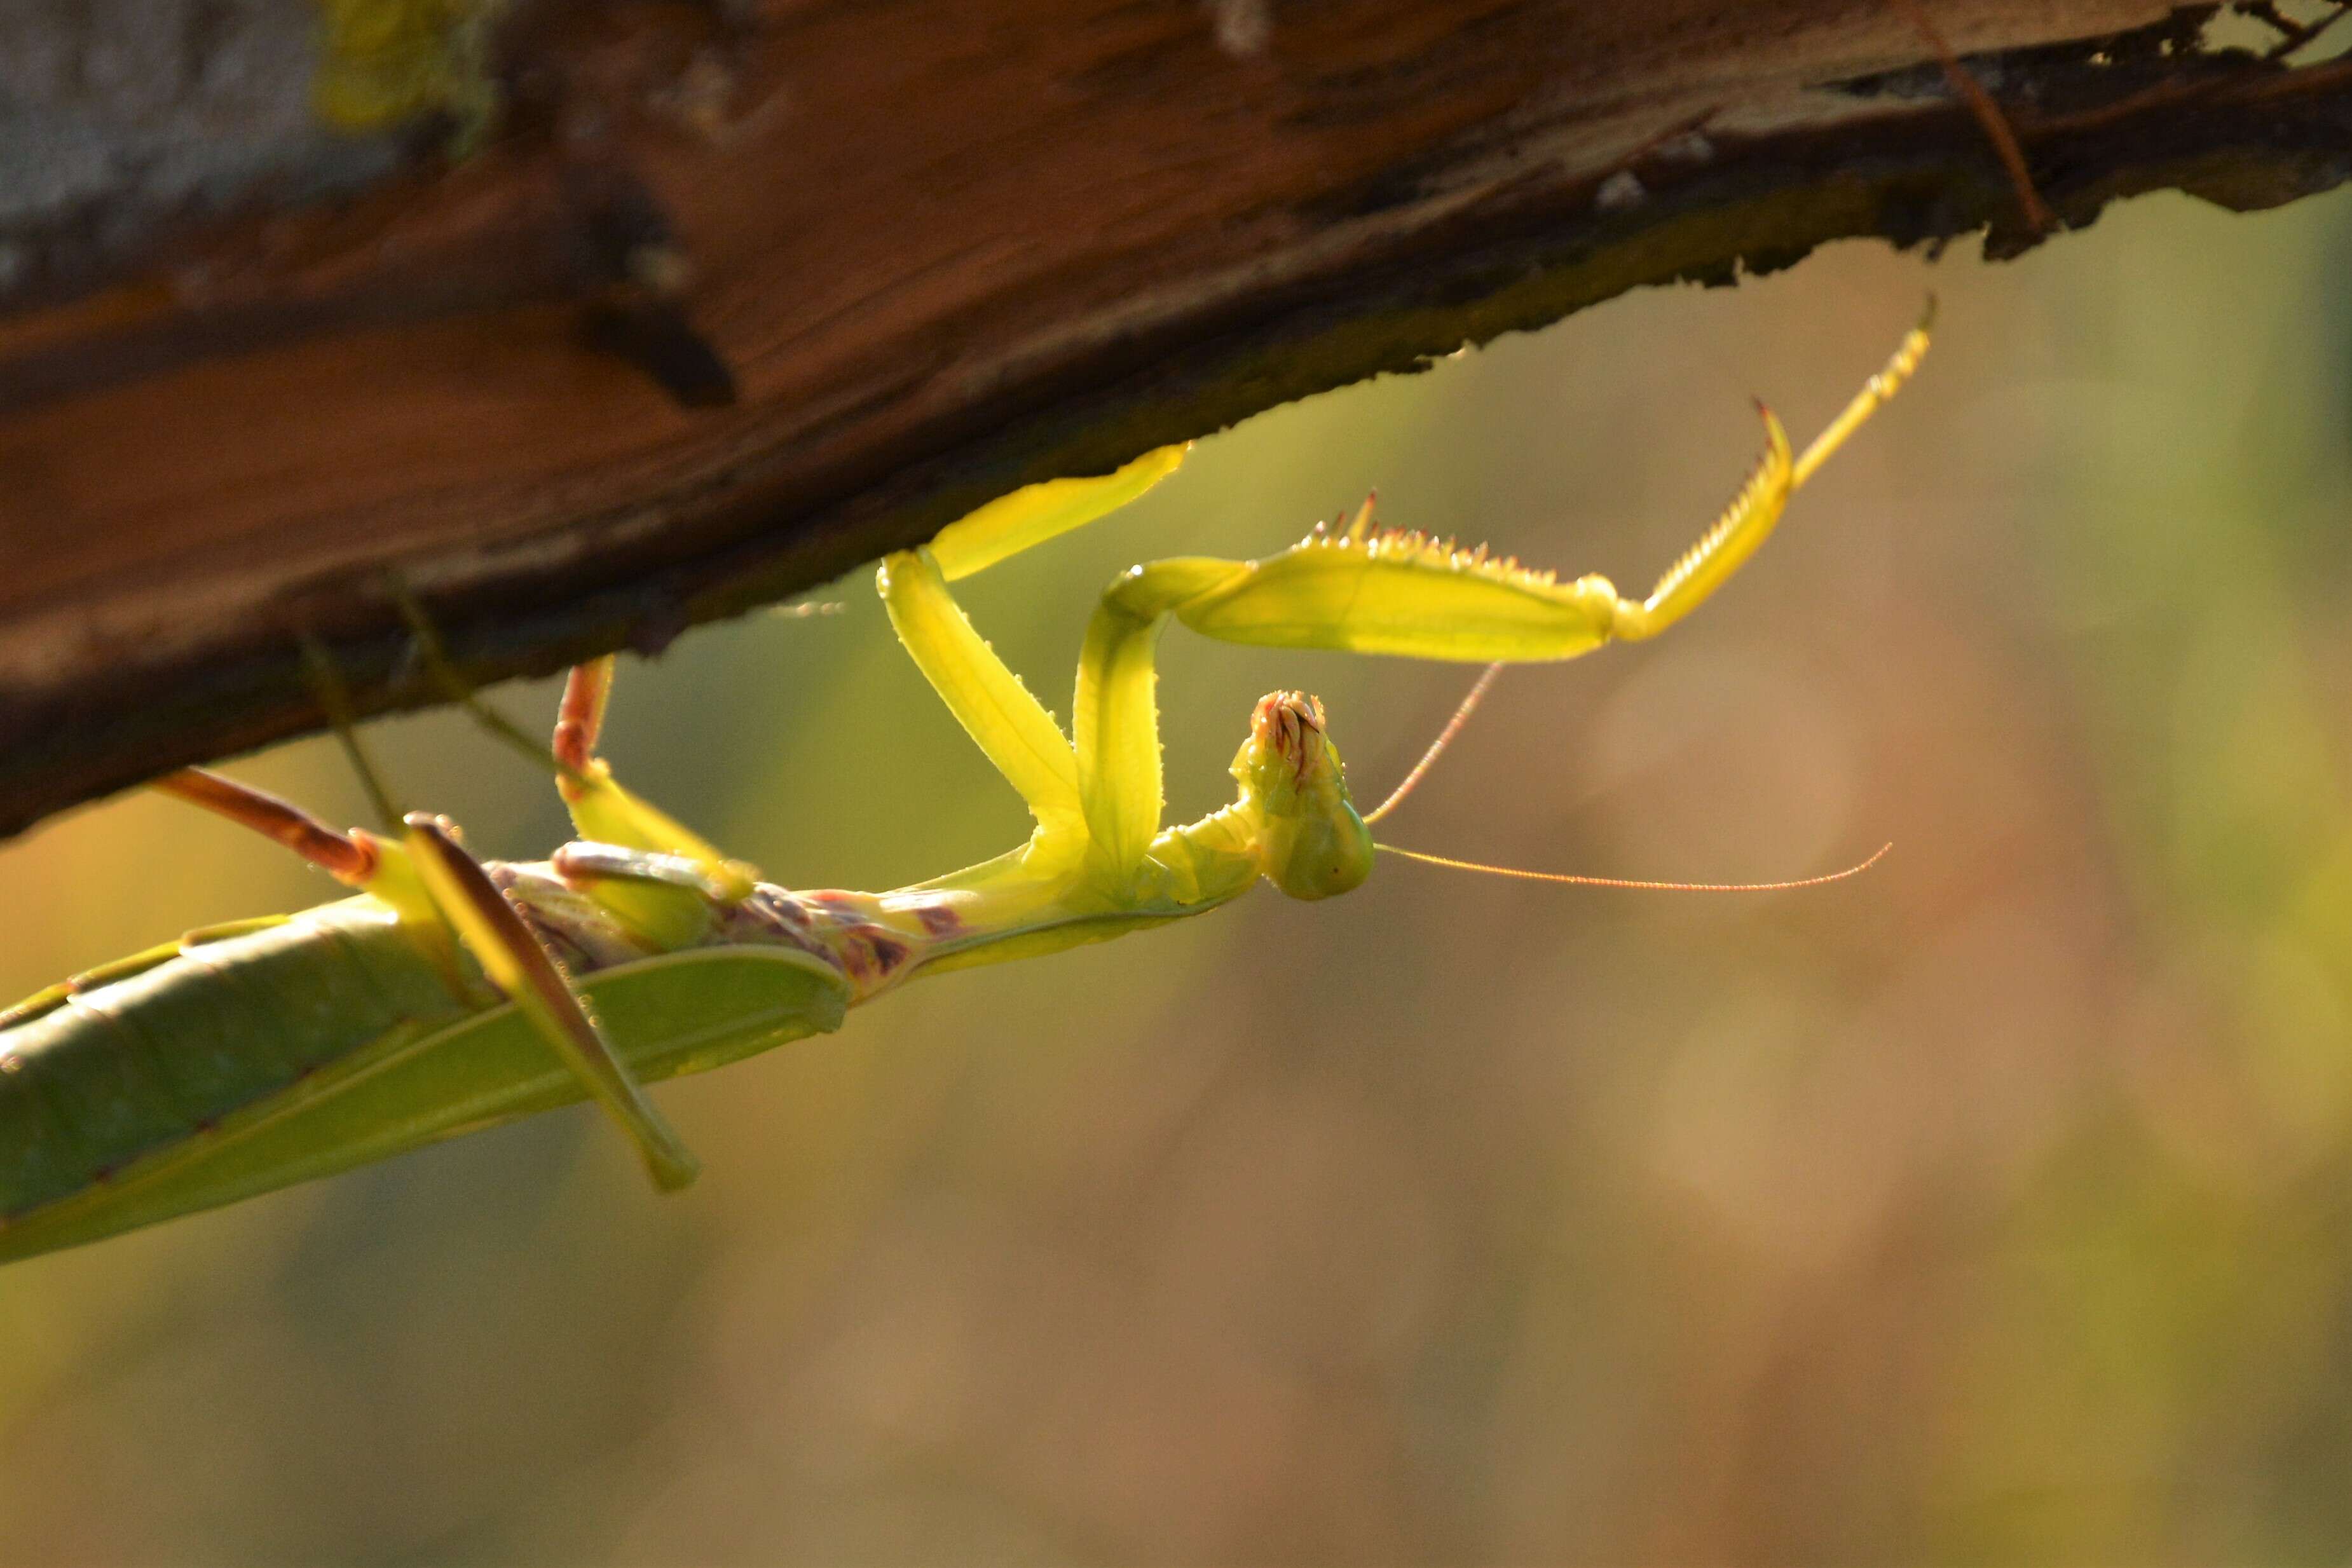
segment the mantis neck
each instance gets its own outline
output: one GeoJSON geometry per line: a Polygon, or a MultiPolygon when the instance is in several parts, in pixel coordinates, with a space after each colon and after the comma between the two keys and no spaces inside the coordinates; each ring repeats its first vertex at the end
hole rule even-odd
{"type": "Polygon", "coordinates": [[[1126,877],[1116,876],[1080,847],[1056,844],[1041,834],[1018,850],[935,880],[878,894],[802,894],[792,896],[843,908],[843,900],[865,905],[859,913],[908,947],[905,957],[866,983],[854,952],[841,952],[859,1001],[915,976],[1050,954],[1204,912],[1231,901],[1250,888],[1262,873],[1262,828],[1255,809],[1238,802],[1190,824],[1166,830],[1154,839],[1141,866],[1126,877]]]}

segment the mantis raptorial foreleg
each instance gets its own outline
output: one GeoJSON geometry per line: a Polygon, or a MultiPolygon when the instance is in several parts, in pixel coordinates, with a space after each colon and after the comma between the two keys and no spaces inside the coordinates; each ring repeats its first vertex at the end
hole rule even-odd
{"type": "Polygon", "coordinates": [[[1410,533],[1370,532],[1364,517],[1344,532],[1319,532],[1265,561],[1239,563],[1183,559],[1139,569],[1107,593],[1105,604],[1175,616],[1195,631],[1230,642],[1334,649],[1473,663],[1550,661],[1576,656],[1607,641],[1646,639],[1671,626],[1712,594],[1769,537],[1790,497],[1838,445],[1907,378],[1926,351],[1927,321],[1906,335],[1885,366],[1800,456],[1794,456],[1778,419],[1763,410],[1768,446],[1753,475],[1717,523],[1662,576],[1645,599],[1629,601],[1600,575],[1561,583],[1552,574],[1410,533]]]}
{"type": "Polygon", "coordinates": [[[1162,799],[1152,647],[1169,616],[1221,641],[1480,663],[1553,661],[1576,656],[1610,641],[1654,637],[1703,602],[1770,536],[1793,492],[1916,369],[1927,348],[1931,308],[1878,373],[1800,456],[1771,412],[1762,409],[1768,446],[1755,471],[1717,522],[1637,601],[1596,574],[1563,583],[1552,574],[1409,532],[1372,531],[1369,503],[1349,525],[1255,562],[1180,557],[1133,568],[1107,590],[1089,626],[1079,666],[1070,741],[972,631],[944,585],[1125,503],[1172,470],[1181,450],[1163,449],[1101,479],[1065,481],[1014,495],[950,527],[929,549],[890,557],[880,580],[901,638],[958,718],[1031,804],[1046,841],[1069,832],[1072,779],[1087,843],[1115,880],[1139,869],[1159,829],[1162,799]]]}
{"type": "Polygon", "coordinates": [[[943,573],[930,549],[897,553],[886,559],[877,574],[878,587],[894,627],[919,668],[971,738],[1027,803],[1045,846],[1080,846],[1085,839],[1075,753],[1056,722],[981,638],[947,589],[943,573]]]}
{"type": "Polygon", "coordinates": [[[879,572],[878,587],[895,628],[912,658],[963,727],[1024,800],[1039,825],[1038,850],[1045,854],[1081,850],[1087,839],[1077,756],[1055,720],[978,635],[946,585],[1129,503],[1175,470],[1186,449],[1173,446],[1151,452],[1106,476],[1051,481],[1001,498],[946,528],[927,548],[887,557],[879,572]]]}
{"type": "Polygon", "coordinates": [[[1091,522],[1139,498],[1180,467],[1190,444],[1179,444],[1150,451],[1106,476],[1050,480],[1003,496],[943,528],[927,548],[946,581],[959,580],[1045,540],[1091,522]]]}

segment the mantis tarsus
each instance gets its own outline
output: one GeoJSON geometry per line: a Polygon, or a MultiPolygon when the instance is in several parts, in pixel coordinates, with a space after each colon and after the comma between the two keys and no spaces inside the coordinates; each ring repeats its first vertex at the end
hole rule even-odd
{"type": "Polygon", "coordinates": [[[538,863],[478,862],[446,819],[394,815],[347,723],[339,726],[388,823],[384,834],[337,831],[278,799],[201,769],[167,776],[156,787],[265,833],[358,892],[305,913],[210,928],[65,981],[0,1014],[0,1260],[76,1245],[590,1096],[630,1135],[659,1186],[684,1185],[697,1166],[642,1086],[839,1027],[847,1009],[920,975],[1053,952],[1217,908],[1264,879],[1304,900],[1349,892],[1382,853],[1352,803],[1318,700],[1288,690],[1261,699],[1233,766],[1236,800],[1194,823],[1164,828],[1153,646],[1169,618],[1225,641],[1486,664],[1558,660],[1664,631],[1710,596],[1766,539],[1794,491],[1913,371],[1927,346],[1926,321],[1801,455],[1766,410],[1767,453],[1722,517],[1637,601],[1594,575],[1563,582],[1505,559],[1371,526],[1370,509],[1258,562],[1178,557],[1131,568],[1105,591],[1086,633],[1068,736],[995,656],[952,599],[948,584],[1127,504],[1176,468],[1183,449],[1162,448],[1104,477],[1053,480],[1005,496],[881,565],[879,589],[898,637],[950,710],[1030,808],[1036,828],[1019,849],[936,880],[887,893],[793,892],[772,885],[622,788],[594,752],[614,669],[608,657],[571,672],[548,758],[580,838],[538,863]]]}

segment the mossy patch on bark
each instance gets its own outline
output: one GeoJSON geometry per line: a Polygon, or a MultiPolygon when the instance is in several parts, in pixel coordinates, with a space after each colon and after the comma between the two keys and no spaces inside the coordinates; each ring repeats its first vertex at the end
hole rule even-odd
{"type": "Polygon", "coordinates": [[[497,114],[499,89],[491,68],[491,36],[507,0],[317,0],[322,26],[320,62],[312,90],[312,104],[322,121],[353,131],[377,131],[436,116],[446,119],[460,149],[480,139],[497,114]]]}

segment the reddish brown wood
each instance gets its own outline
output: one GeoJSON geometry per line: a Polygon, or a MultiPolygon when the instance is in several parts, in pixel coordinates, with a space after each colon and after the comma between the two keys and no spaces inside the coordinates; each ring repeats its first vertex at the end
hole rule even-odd
{"type": "MultiPolygon", "coordinates": [[[[926,534],[988,495],[1052,473],[1092,471],[1289,399],[1553,318],[1640,284],[1785,265],[1826,238],[1871,233],[1912,245],[1991,223],[1995,250],[2024,241],[2000,163],[1904,17],[1877,0],[903,0],[876,6],[778,0],[761,7],[583,2],[529,11],[506,42],[511,109],[485,149],[453,167],[429,150],[362,193],[176,227],[16,298],[0,334],[0,832],[144,777],[316,727],[296,638],[327,639],[371,710],[436,695],[401,664],[390,572],[424,599],[476,678],[539,672],[787,595],[926,534]]],[[[2161,19],[2163,7],[2124,0],[1935,0],[1936,19],[2015,120],[2041,191],[2063,222],[2085,223],[2112,197],[2175,184],[2236,206],[2267,205],[2343,180],[2352,142],[2352,66],[2291,66],[2178,47],[2195,25],[2106,44],[2064,43],[2161,19]]]]}

